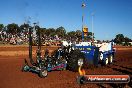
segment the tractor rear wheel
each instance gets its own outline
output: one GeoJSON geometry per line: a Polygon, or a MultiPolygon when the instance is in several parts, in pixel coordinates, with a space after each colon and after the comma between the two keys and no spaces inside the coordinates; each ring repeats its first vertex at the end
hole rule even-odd
{"type": "Polygon", "coordinates": [[[75,72],[78,71],[79,66],[83,66],[84,64],[84,62],[85,58],[83,53],[79,50],[75,50],[70,53],[67,63],[68,62],[67,64],[69,65],[67,65],[68,69],[68,70],[75,71],[75,72]]]}

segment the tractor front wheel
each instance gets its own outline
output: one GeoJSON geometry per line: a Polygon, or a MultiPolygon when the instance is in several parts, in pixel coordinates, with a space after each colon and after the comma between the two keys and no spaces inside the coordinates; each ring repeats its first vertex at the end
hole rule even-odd
{"type": "Polygon", "coordinates": [[[46,70],[40,70],[39,72],[39,76],[42,78],[46,77],[48,75],[48,71],[46,70]]]}
{"type": "Polygon", "coordinates": [[[24,65],[22,68],[22,72],[28,72],[30,68],[28,65],[24,65]]]}
{"type": "Polygon", "coordinates": [[[108,58],[105,58],[105,60],[102,60],[102,65],[104,65],[104,66],[108,64],[109,62],[108,58]]]}
{"type": "Polygon", "coordinates": [[[108,61],[110,65],[113,61],[113,55],[110,55],[108,59],[110,60],[108,61]]]}

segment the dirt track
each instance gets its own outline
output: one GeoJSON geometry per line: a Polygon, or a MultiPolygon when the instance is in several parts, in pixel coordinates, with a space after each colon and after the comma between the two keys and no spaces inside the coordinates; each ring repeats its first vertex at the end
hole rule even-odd
{"type": "MultiPolygon", "coordinates": [[[[89,84],[83,85],[81,86],[76,83],[76,78],[78,75],[79,74],[74,72],[68,71],[53,71],[48,73],[48,77],[46,78],[39,78],[37,74],[33,74],[29,72],[25,73],[26,72],[21,72],[21,68],[24,62],[24,58],[28,58],[28,47],[24,46],[3,46],[1,47],[0,48],[0,84],[0,88],[81,88],[93,88],[106,87],[110,88],[112,87],[116,87],[116,85],[114,84],[89,84]]],[[[106,67],[93,68],[85,69],[86,70],[86,74],[127,74],[131,76],[132,78],[132,49],[128,48],[127,49],[125,48],[122,50],[118,48],[116,54],[116,61],[114,64],[106,66],[106,67]]],[[[124,86],[127,88],[132,87],[132,82],[124,86]]],[[[55,47],[47,47],[50,48],[50,52],[51,52],[55,49],[58,49],[55,47]]],[[[36,51],[34,50],[33,52],[34,56],[36,51]]],[[[45,47],[43,47],[42,50],[45,50],[45,47]]],[[[41,52],[44,53],[44,51],[41,52]]],[[[33,48],[35,49],[35,47],[33,48]]]]}

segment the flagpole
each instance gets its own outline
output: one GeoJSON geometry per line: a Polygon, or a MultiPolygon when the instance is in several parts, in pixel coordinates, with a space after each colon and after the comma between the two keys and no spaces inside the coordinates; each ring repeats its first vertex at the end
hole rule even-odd
{"type": "Polygon", "coordinates": [[[93,29],[93,17],[94,15],[92,13],[92,43],[94,40],[93,29]]]}
{"type": "Polygon", "coordinates": [[[82,6],[82,41],[84,41],[84,35],[83,31],[84,25],[84,11],[85,3],[83,1],[82,6]]]}

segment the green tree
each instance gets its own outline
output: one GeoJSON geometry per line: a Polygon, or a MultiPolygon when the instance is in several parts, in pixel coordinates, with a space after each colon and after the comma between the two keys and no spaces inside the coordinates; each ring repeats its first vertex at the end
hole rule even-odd
{"type": "Polygon", "coordinates": [[[35,30],[37,35],[39,30],[40,34],[41,32],[41,28],[37,25],[35,25],[35,29],[34,32],[35,30]]]}
{"type": "Polygon", "coordinates": [[[125,37],[124,40],[126,42],[131,42],[131,39],[127,37],[125,37]]]}
{"type": "Polygon", "coordinates": [[[57,28],[56,30],[56,34],[60,37],[64,37],[66,35],[66,31],[64,27],[60,26],[62,27],[57,28]]]}
{"type": "Polygon", "coordinates": [[[75,34],[77,41],[80,41],[82,38],[82,32],[80,30],[76,30],[76,34],[75,34]]]}
{"type": "Polygon", "coordinates": [[[45,35],[51,37],[49,36],[54,36],[55,30],[54,28],[48,28],[50,29],[45,29],[44,31],[45,35]]]}
{"type": "Polygon", "coordinates": [[[45,38],[46,32],[46,28],[40,28],[40,32],[43,38],[44,36],[45,38]]]}
{"type": "Polygon", "coordinates": [[[132,45],[128,42],[131,42],[131,39],[127,37],[125,37],[124,40],[125,41],[123,45],[127,45],[125,46],[132,45]]]}
{"type": "Polygon", "coordinates": [[[82,32],[80,30],[76,30],[76,36],[80,38],[81,36],[82,38],[82,32]]]}
{"type": "Polygon", "coordinates": [[[27,33],[28,32],[29,24],[24,24],[26,23],[22,24],[20,27],[20,30],[25,33],[27,33]]]}
{"type": "Polygon", "coordinates": [[[21,31],[18,25],[19,24],[11,23],[13,24],[8,24],[7,27],[9,33],[14,34],[20,33],[21,31]]]}
{"type": "Polygon", "coordinates": [[[4,25],[2,24],[0,24],[0,31],[2,31],[4,27],[4,25]]]}
{"type": "Polygon", "coordinates": [[[125,42],[124,35],[122,34],[117,34],[114,40],[114,42],[118,44],[122,44],[122,42],[125,42]]]}
{"type": "Polygon", "coordinates": [[[71,32],[67,32],[68,39],[73,40],[74,40],[78,37],[76,37],[76,32],[74,31],[69,31],[71,32]]]}
{"type": "Polygon", "coordinates": [[[48,29],[50,33],[49,35],[52,37],[54,37],[56,35],[55,30],[54,28],[50,28],[48,29]]]}
{"type": "MultiPolygon", "coordinates": [[[[88,39],[91,40],[92,38],[92,32],[88,32],[88,39]]],[[[93,33],[93,35],[94,35],[94,34],[93,33]]]]}

